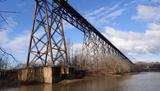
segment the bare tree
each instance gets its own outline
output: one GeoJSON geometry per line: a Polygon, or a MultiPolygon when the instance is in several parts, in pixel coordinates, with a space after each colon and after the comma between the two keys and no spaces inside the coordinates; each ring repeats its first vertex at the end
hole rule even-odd
{"type": "MultiPolygon", "coordinates": [[[[5,69],[10,68],[9,65],[10,67],[12,62],[10,62],[12,59],[13,62],[17,62],[17,61],[13,55],[5,50],[5,49],[0,46],[0,69],[5,69]]],[[[0,24],[4,23],[9,24],[7,20],[7,17],[5,16],[6,12],[7,14],[10,13],[17,13],[13,11],[1,10],[0,11],[0,24]]],[[[2,3],[8,0],[0,0],[0,3],[2,3]]],[[[6,29],[0,26],[0,30],[4,30],[6,29]]]]}
{"type": "Polygon", "coordinates": [[[6,49],[5,51],[1,46],[0,48],[0,69],[2,70],[3,69],[4,70],[14,68],[15,65],[13,66],[14,63],[18,63],[18,62],[15,57],[11,54],[7,52],[6,53],[6,49]]]}

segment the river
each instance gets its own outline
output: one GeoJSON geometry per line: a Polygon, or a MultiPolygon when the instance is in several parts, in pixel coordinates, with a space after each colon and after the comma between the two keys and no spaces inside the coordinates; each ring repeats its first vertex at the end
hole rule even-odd
{"type": "Polygon", "coordinates": [[[88,79],[86,79],[74,82],[67,84],[52,84],[54,85],[49,84],[33,85],[26,85],[12,88],[0,89],[0,91],[160,91],[160,72],[144,72],[140,73],[131,75],[120,76],[108,77],[88,79]]]}

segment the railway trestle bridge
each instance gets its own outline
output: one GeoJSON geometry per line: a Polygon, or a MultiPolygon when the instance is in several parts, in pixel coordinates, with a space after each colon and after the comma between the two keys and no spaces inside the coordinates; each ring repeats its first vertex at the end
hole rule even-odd
{"type": "MultiPolygon", "coordinates": [[[[35,0],[35,6],[33,20],[32,28],[28,52],[27,63],[26,68],[19,71],[18,74],[18,78],[22,81],[32,80],[42,82],[46,82],[51,83],[55,78],[60,76],[59,72],[61,71],[64,74],[68,74],[69,70],[75,70],[69,67],[73,67],[72,66],[68,56],[67,48],[64,31],[63,22],[64,21],[68,22],[69,23],[83,33],[83,49],[82,47],[83,56],[89,60],[82,59],[83,63],[84,63],[83,66],[88,69],[98,67],[98,63],[102,60],[101,59],[105,58],[110,55],[112,55],[118,57],[130,65],[134,65],[130,59],[126,56],[117,48],[106,38],[93,26],[81,15],[70,5],[68,4],[66,0],[35,0]],[[41,67],[37,68],[37,63],[41,67]],[[62,69],[57,67],[62,67],[62,69]]],[[[83,71],[79,71],[80,74],[83,71]]]]}
{"type": "Polygon", "coordinates": [[[63,23],[62,21],[64,20],[71,24],[71,25],[75,27],[82,32],[83,32],[84,36],[83,48],[82,48],[85,55],[91,60],[90,63],[97,63],[98,60],[99,62],[99,55],[104,55],[101,57],[109,56],[107,55],[112,55],[120,57],[121,59],[125,59],[127,63],[133,64],[129,58],[128,58],[117,48],[106,38],[93,26],[81,15],[71,6],[64,0],[35,0],[36,2],[34,13],[32,29],[30,41],[28,56],[27,63],[27,67],[29,67],[37,63],[42,65],[40,66],[45,66],[49,65],[54,66],[57,64],[70,66],[67,51],[65,36],[64,32],[63,23]]]}

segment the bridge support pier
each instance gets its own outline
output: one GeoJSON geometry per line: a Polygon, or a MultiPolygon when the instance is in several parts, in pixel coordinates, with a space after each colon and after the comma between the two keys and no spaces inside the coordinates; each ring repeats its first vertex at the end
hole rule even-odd
{"type": "Polygon", "coordinates": [[[30,68],[22,69],[18,71],[18,80],[22,82],[31,82],[46,83],[52,83],[52,78],[53,80],[52,75],[52,68],[50,67],[33,67],[35,68],[30,68]]]}
{"type": "Polygon", "coordinates": [[[49,67],[35,67],[22,69],[18,70],[17,76],[18,74],[18,79],[20,82],[29,83],[55,83],[65,79],[70,79],[81,78],[85,75],[84,71],[80,70],[76,70],[75,68],[61,66],[53,67],[47,66],[49,67]]]}

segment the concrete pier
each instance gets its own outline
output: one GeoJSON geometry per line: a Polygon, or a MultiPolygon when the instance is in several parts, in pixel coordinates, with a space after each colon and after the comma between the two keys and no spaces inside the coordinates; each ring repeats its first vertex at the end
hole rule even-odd
{"type": "Polygon", "coordinates": [[[6,70],[0,71],[0,80],[14,81],[18,82],[31,83],[56,83],[62,80],[67,79],[74,79],[84,77],[85,73],[85,71],[80,70],[76,70],[76,69],[72,67],[57,66],[55,67],[36,67],[20,69],[8,70],[6,70]]]}
{"type": "Polygon", "coordinates": [[[69,73],[69,68],[67,67],[63,67],[57,66],[59,67],[36,67],[30,68],[20,69],[18,72],[18,80],[21,82],[29,82],[33,83],[31,82],[35,83],[33,82],[44,83],[55,83],[60,81],[64,79],[68,79],[69,73]]]}
{"type": "Polygon", "coordinates": [[[22,69],[18,71],[18,80],[22,82],[32,82],[47,83],[52,83],[52,67],[33,67],[35,68],[30,68],[22,69]]]}

